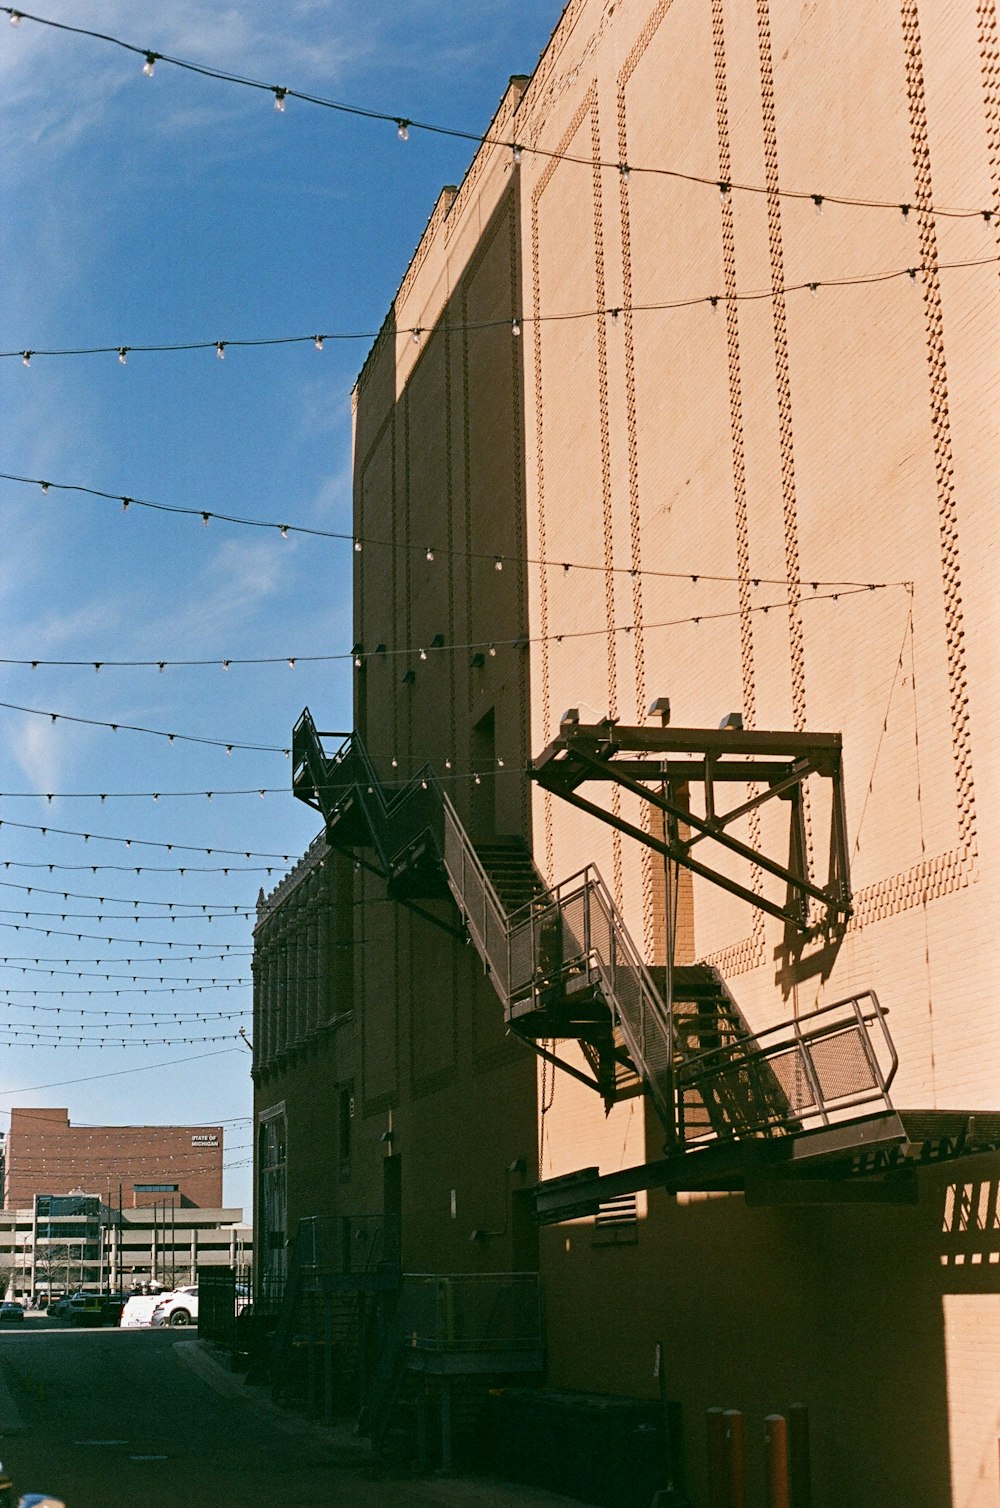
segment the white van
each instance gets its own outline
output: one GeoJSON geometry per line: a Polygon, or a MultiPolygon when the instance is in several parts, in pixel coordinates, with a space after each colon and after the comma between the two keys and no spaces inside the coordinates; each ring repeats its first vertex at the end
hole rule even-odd
{"type": "Polygon", "coordinates": [[[133,1295],[128,1298],[123,1308],[120,1320],[120,1328],[150,1327],[153,1311],[162,1298],[160,1294],[149,1295],[133,1295]]]}

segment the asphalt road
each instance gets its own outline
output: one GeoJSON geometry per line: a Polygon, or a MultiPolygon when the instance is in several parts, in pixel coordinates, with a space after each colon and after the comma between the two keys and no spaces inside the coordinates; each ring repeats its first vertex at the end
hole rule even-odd
{"type": "Polygon", "coordinates": [[[382,1508],[398,1504],[414,1508],[554,1504],[566,1501],[543,1493],[493,1484],[408,1478],[385,1473],[347,1431],[326,1430],[279,1409],[207,1360],[192,1330],[64,1329],[38,1315],[0,1333],[0,1455],[19,1492],[44,1490],[64,1499],[68,1508],[252,1508],[302,1508],[306,1505],[382,1508]]]}

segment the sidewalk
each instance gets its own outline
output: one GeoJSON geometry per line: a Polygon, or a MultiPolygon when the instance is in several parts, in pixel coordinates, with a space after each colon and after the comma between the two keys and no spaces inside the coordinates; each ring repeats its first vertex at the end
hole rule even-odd
{"type": "Polygon", "coordinates": [[[230,1371],[207,1346],[195,1339],[175,1342],[176,1355],[220,1395],[244,1401],[248,1407],[278,1418],[289,1432],[324,1441],[345,1469],[355,1469],[370,1482],[374,1477],[392,1487],[391,1502],[411,1508],[580,1508],[580,1501],[538,1488],[488,1477],[448,1476],[433,1473],[423,1474],[391,1467],[378,1457],[368,1441],[357,1436],[351,1423],[339,1421],[329,1426],[311,1421],[273,1402],[266,1389],[248,1385],[240,1375],[230,1371]]]}

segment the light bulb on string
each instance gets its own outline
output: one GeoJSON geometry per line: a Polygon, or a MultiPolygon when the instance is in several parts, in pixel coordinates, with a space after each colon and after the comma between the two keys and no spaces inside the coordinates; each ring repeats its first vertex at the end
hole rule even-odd
{"type": "Polygon", "coordinates": [[[354,544],[354,553],[362,553],[362,543],[360,539],[355,539],[354,544]]]}
{"type": "Polygon", "coordinates": [[[421,331],[420,327],[413,327],[411,331],[411,338],[414,345],[420,345],[421,331]]]}
{"type": "Polygon", "coordinates": [[[280,527],[280,533],[281,537],[287,539],[289,531],[289,526],[286,524],[282,524],[280,527]]]}
{"type": "Polygon", "coordinates": [[[217,359],[223,360],[225,356],[225,342],[218,341],[215,348],[217,359]]]}
{"type": "Polygon", "coordinates": [[[718,181],[718,189],[722,203],[725,203],[731,190],[731,186],[729,182],[725,180],[718,181]]]}
{"type": "Polygon", "coordinates": [[[623,162],[619,164],[619,171],[621,180],[624,184],[628,182],[630,174],[630,168],[628,162],[623,162]]]}
{"type": "Polygon", "coordinates": [[[434,547],[428,546],[425,553],[425,557],[428,562],[433,562],[435,558],[434,547]]]}
{"type": "Polygon", "coordinates": [[[275,99],[274,108],[278,113],[284,113],[285,109],[285,101],[287,93],[287,89],[282,87],[275,87],[274,90],[275,99]]]}
{"type": "Polygon", "coordinates": [[[812,199],[816,210],[817,215],[822,215],[823,212],[824,200],[822,195],[817,193],[812,195],[812,199]]]}
{"type": "Polygon", "coordinates": [[[512,156],[514,165],[519,166],[521,162],[523,153],[523,149],[521,145],[517,143],[512,143],[512,156]]]}
{"type": "Polygon", "coordinates": [[[324,337],[322,334],[318,334],[313,338],[316,351],[322,351],[324,344],[324,337]]]}
{"type": "Polygon", "coordinates": [[[521,336],[521,324],[519,316],[515,316],[512,320],[511,324],[512,334],[515,338],[521,336]]]}
{"type": "Polygon", "coordinates": [[[127,356],[128,348],[123,346],[118,351],[118,360],[120,364],[125,365],[127,360],[127,356]]]}
{"type": "Polygon", "coordinates": [[[31,359],[34,352],[27,350],[22,353],[22,363],[25,367],[29,367],[31,363],[31,359]]]}
{"type": "Polygon", "coordinates": [[[911,207],[908,203],[900,204],[900,212],[904,221],[908,220],[911,207]]]}
{"type": "Polygon", "coordinates": [[[157,54],[150,51],[145,54],[145,60],[143,64],[142,71],[145,76],[151,78],[154,76],[155,65],[157,60],[157,54]]]}
{"type": "Polygon", "coordinates": [[[40,487],[43,494],[47,494],[49,492],[51,483],[44,480],[40,482],[40,487]]]}
{"type": "Polygon", "coordinates": [[[409,140],[409,130],[410,122],[405,119],[401,118],[396,120],[398,139],[403,142],[409,140]]]}
{"type": "Polygon", "coordinates": [[[10,25],[16,27],[20,25],[23,19],[22,15],[19,11],[13,10],[9,13],[9,21],[10,25]]]}

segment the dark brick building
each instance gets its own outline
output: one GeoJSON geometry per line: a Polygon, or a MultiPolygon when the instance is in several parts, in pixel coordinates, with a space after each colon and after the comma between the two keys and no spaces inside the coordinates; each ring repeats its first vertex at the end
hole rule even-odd
{"type": "Polygon", "coordinates": [[[72,1126],[65,1108],[13,1108],[7,1145],[3,1203],[7,1209],[30,1205],[38,1192],[59,1195],[78,1190],[102,1196],[110,1206],[129,1208],[149,1206],[173,1194],[178,1208],[191,1207],[219,1208],[222,1204],[223,1131],[221,1127],[191,1126],[72,1126]]]}

